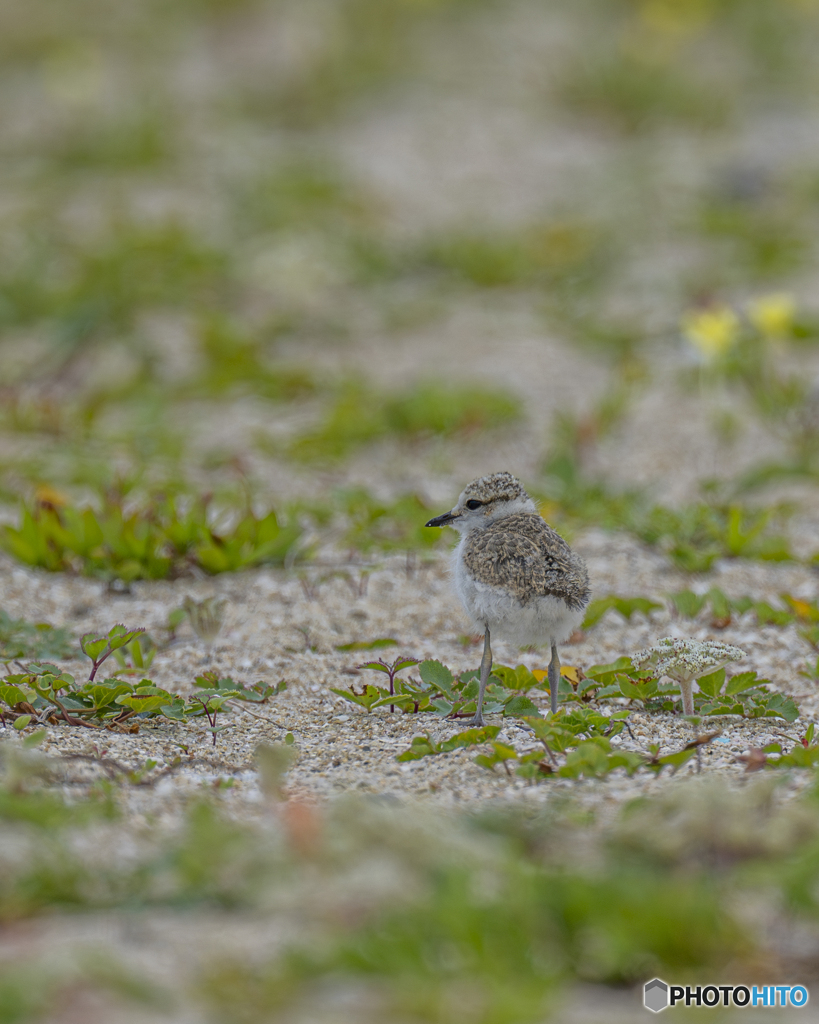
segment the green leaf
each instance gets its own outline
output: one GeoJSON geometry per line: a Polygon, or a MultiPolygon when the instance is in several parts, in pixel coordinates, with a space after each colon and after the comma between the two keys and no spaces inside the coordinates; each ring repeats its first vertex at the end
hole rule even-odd
{"type": "Polygon", "coordinates": [[[493,771],[496,765],[509,760],[517,760],[517,751],[511,746],[493,741],[491,741],[491,746],[494,752],[490,755],[479,754],[472,761],[479,766],[493,771]]]}
{"type": "Polygon", "coordinates": [[[173,702],[173,696],[169,693],[164,691],[153,694],[126,694],[116,698],[115,702],[140,714],[144,713],[153,714],[161,710],[162,706],[173,702]]]}
{"type": "Polygon", "coordinates": [[[97,685],[86,685],[81,692],[83,696],[87,696],[91,701],[94,708],[101,709],[116,702],[116,698],[124,694],[131,693],[133,688],[127,683],[113,679],[97,685]],[[110,683],[114,685],[105,685],[110,683]]]}
{"type": "Polygon", "coordinates": [[[429,685],[434,687],[443,693],[449,698],[453,697],[452,690],[453,676],[451,671],[439,661],[435,660],[426,660],[419,665],[419,672],[422,680],[429,685]]]}
{"type": "Polygon", "coordinates": [[[396,757],[396,760],[400,762],[406,762],[420,759],[426,756],[434,755],[438,752],[435,746],[427,734],[413,737],[409,749],[396,757]]]}
{"type": "Polygon", "coordinates": [[[480,744],[495,738],[500,730],[499,726],[489,726],[464,731],[437,745],[425,734],[413,738],[409,749],[396,757],[396,761],[403,762],[417,760],[423,757],[446,753],[459,748],[480,744]]]}
{"type": "Polygon", "coordinates": [[[163,716],[175,721],[185,721],[185,703],[183,699],[176,697],[171,704],[163,704],[160,709],[163,716]]]}
{"type": "Polygon", "coordinates": [[[14,659],[37,659],[50,656],[55,658],[71,656],[74,652],[70,640],[69,630],[62,628],[55,628],[46,623],[31,623],[21,619],[13,619],[0,608],[0,661],[10,661],[14,659]]]}
{"type": "Polygon", "coordinates": [[[644,757],[638,753],[633,751],[620,750],[610,754],[609,759],[609,769],[612,770],[619,767],[625,768],[627,775],[631,776],[644,765],[644,757]]]}
{"type": "Polygon", "coordinates": [[[794,615],[789,612],[775,608],[768,603],[760,601],[753,604],[754,609],[759,625],[773,625],[784,626],[789,624],[794,621],[794,615]]]}
{"type": "Polygon", "coordinates": [[[393,669],[395,673],[399,672],[408,667],[418,666],[419,662],[417,659],[407,658],[402,658],[393,663],[393,669]]]}
{"type": "Polygon", "coordinates": [[[449,752],[458,748],[481,744],[495,738],[500,731],[500,726],[485,726],[466,730],[457,734],[444,742],[438,747],[438,752],[449,752]]]}
{"type": "Polygon", "coordinates": [[[574,778],[580,776],[593,777],[604,777],[610,769],[608,754],[611,745],[601,737],[596,737],[580,743],[575,750],[570,751],[567,756],[565,765],[558,769],[558,776],[574,778]]]}
{"type": "Polygon", "coordinates": [[[453,702],[449,701],[444,698],[433,698],[428,700],[428,704],[435,712],[438,717],[443,718],[447,718],[454,711],[456,706],[453,702]]]}
{"type": "Polygon", "coordinates": [[[345,699],[366,709],[369,714],[371,709],[380,699],[390,695],[383,689],[377,688],[367,683],[362,694],[356,694],[352,689],[346,690],[331,688],[331,692],[335,693],[345,699]]]}
{"type": "Polygon", "coordinates": [[[739,673],[731,677],[726,684],[724,691],[725,696],[730,696],[760,685],[769,681],[758,677],[756,671],[749,671],[747,672],[739,673]]]}
{"type": "Polygon", "coordinates": [[[581,627],[585,631],[589,630],[594,627],[612,606],[612,596],[591,601],[588,606],[581,627]]]}
{"type": "Polygon", "coordinates": [[[34,716],[30,715],[21,715],[14,721],[13,726],[16,731],[21,731],[27,727],[31,722],[34,716]]]}
{"type": "Polygon", "coordinates": [[[236,695],[228,691],[228,694],[216,693],[210,693],[206,692],[196,694],[191,698],[186,706],[186,710],[188,714],[204,713],[205,710],[211,714],[220,712],[228,700],[236,695]]]}
{"type": "Polygon", "coordinates": [[[706,599],[705,595],[698,595],[690,590],[684,590],[679,592],[668,595],[678,614],[686,618],[695,618],[702,609],[705,603],[706,599]]]}
{"type": "Polygon", "coordinates": [[[585,631],[592,628],[610,609],[614,609],[629,622],[635,612],[639,612],[647,616],[653,610],[663,608],[661,603],[651,599],[643,597],[624,598],[612,595],[592,601],[588,607],[582,626],[585,631]]]}
{"type": "Polygon", "coordinates": [[[108,639],[105,637],[97,637],[92,633],[87,633],[80,637],[80,644],[83,651],[92,661],[96,661],[99,656],[108,646],[108,639]]]}
{"type": "MultiPolygon", "coordinates": [[[[600,664],[591,666],[585,673],[587,678],[592,679],[598,679],[602,677],[612,676],[618,672],[629,672],[634,670],[630,658],[626,656],[622,656],[612,663],[608,664],[600,664]]],[[[606,683],[610,680],[605,679],[606,683]]]]}
{"type": "Polygon", "coordinates": [[[341,651],[358,651],[380,649],[399,645],[398,641],[392,638],[379,638],[368,642],[364,641],[354,642],[336,646],[336,650],[341,651]]]}
{"type": "Polygon", "coordinates": [[[524,664],[520,664],[513,669],[500,665],[493,666],[492,673],[502,684],[505,688],[510,690],[527,691],[540,685],[536,676],[524,664]]]}
{"type": "Polygon", "coordinates": [[[144,628],[128,629],[123,624],[118,624],[109,629],[108,642],[112,651],[126,646],[138,636],[146,632],[144,628]]]}
{"type": "Polygon", "coordinates": [[[31,692],[23,691],[20,687],[12,685],[0,685],[0,700],[7,704],[10,708],[14,708],[15,705],[22,702],[30,702],[33,696],[31,692]]]}
{"type": "Polygon", "coordinates": [[[493,740],[490,744],[494,752],[494,756],[500,760],[517,759],[517,752],[515,748],[508,745],[493,740]]]}
{"type": "Polygon", "coordinates": [[[503,713],[504,717],[514,717],[537,716],[541,715],[538,708],[530,698],[524,695],[516,695],[506,702],[503,709],[503,713]]]}
{"type": "Polygon", "coordinates": [[[690,749],[686,749],[666,755],[657,759],[655,763],[647,766],[658,774],[666,767],[670,767],[674,774],[696,754],[696,748],[690,749]]]}
{"type": "Polygon", "coordinates": [[[622,674],[617,674],[616,680],[620,693],[627,698],[644,702],[657,695],[658,690],[658,684],[656,679],[634,679],[622,674]]]}
{"type": "Polygon", "coordinates": [[[767,717],[780,717],[788,722],[794,722],[799,716],[799,710],[797,705],[793,699],[779,694],[773,694],[770,699],[768,706],[767,717]]]}
{"type": "Polygon", "coordinates": [[[498,761],[487,755],[480,754],[475,756],[473,759],[473,763],[488,770],[493,771],[498,761]]]}
{"type": "Polygon", "coordinates": [[[704,697],[714,699],[718,696],[725,681],[725,669],[721,668],[716,671],[699,678],[697,681],[699,691],[704,697]]]}

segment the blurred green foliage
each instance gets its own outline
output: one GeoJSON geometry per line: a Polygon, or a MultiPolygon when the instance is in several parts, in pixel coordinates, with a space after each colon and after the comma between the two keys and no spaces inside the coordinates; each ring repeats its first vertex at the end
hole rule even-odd
{"type": "Polygon", "coordinates": [[[46,623],[31,623],[22,619],[13,619],[0,607],[0,660],[7,662],[16,659],[28,659],[37,660],[70,657],[74,652],[69,631],[65,628],[56,628],[46,623]]]}
{"type": "Polygon", "coordinates": [[[70,348],[93,340],[108,339],[136,326],[138,315],[146,309],[161,307],[194,308],[203,303],[208,303],[227,287],[225,255],[205,244],[183,226],[172,221],[155,227],[115,220],[107,234],[93,244],[82,245],[70,239],[34,238],[23,258],[18,256],[11,267],[0,267],[0,323],[9,328],[53,323],[57,342],[70,348]]]}
{"type": "MultiPolygon", "coordinates": [[[[797,281],[813,266],[818,212],[815,167],[772,142],[770,168],[736,153],[723,165],[708,148],[778,103],[797,119],[813,109],[819,13],[814,3],[779,0],[592,0],[522,5],[513,17],[489,0],[190,0],[166,7],[144,0],[114,10],[91,0],[11,0],[0,15],[0,115],[15,128],[4,135],[0,268],[0,429],[5,440],[0,493],[10,503],[44,482],[67,488],[80,504],[95,499],[97,512],[29,510],[24,524],[5,531],[5,546],[30,564],[128,576],[161,575],[201,562],[208,572],[257,563],[270,540],[248,522],[247,537],[209,542],[203,517],[180,548],[162,532],[177,513],[121,517],[96,497],[127,477],[135,508],[171,481],[197,494],[255,485],[254,476],[275,476],[282,456],[343,475],[343,460],[380,438],[436,439],[428,458],[446,463],[450,440],[525,421],[520,401],[498,389],[438,380],[434,366],[419,367],[425,383],[394,393],[381,392],[362,371],[352,382],[315,354],[374,333],[382,339],[442,320],[464,301],[492,311],[519,302],[545,321],[546,330],[648,382],[648,348],[671,337],[685,305],[708,306],[716,295],[797,281]],[[420,95],[482,95],[475,82],[513,79],[519,56],[492,27],[509,19],[531,39],[543,68],[512,87],[511,101],[550,131],[570,123],[574,141],[601,147],[601,180],[561,170],[524,217],[497,216],[493,208],[411,225],[338,139],[358,120],[420,95]],[[259,429],[201,444],[195,412],[207,403],[209,421],[232,415],[231,402],[252,398],[262,403],[311,401],[317,425],[258,443],[259,429]],[[683,141],[698,173],[677,180],[673,143],[683,141]],[[560,47],[540,53],[555,24],[560,47]]],[[[718,557],[789,558],[784,510],[747,507],[736,493],[673,510],[592,477],[585,456],[624,416],[637,388],[615,381],[594,417],[567,417],[545,463],[541,490],[568,531],[589,523],[628,529],[690,571],[705,571],[718,557]]],[[[815,404],[805,374],[787,369],[791,355],[818,336],[807,316],[774,343],[744,321],[737,344],[697,379],[731,387],[789,450],[783,462],[758,467],[740,483],[749,488],[787,477],[817,480],[815,404]]],[[[412,517],[427,511],[415,496],[387,502],[341,487],[313,505],[313,519],[346,524],[336,535],[359,552],[422,548],[434,543],[412,517]]]]}
{"type": "MultiPolygon", "coordinates": [[[[783,971],[801,962],[770,920],[809,935],[816,927],[814,889],[819,865],[815,783],[788,802],[776,798],[771,779],[738,788],[710,781],[677,785],[661,796],[645,796],[603,822],[571,801],[546,808],[494,804],[469,813],[390,806],[352,799],[308,812],[273,780],[277,801],[259,810],[259,824],[238,822],[219,797],[187,799],[173,821],[161,819],[142,832],[116,812],[121,790],[85,781],[90,794],[69,800],[43,783],[50,770],[75,770],[70,762],[48,761],[17,743],[1,748],[0,816],[10,841],[0,893],[0,915],[5,921],[35,920],[58,909],[66,926],[74,916],[161,908],[168,921],[188,919],[193,911],[218,911],[234,936],[246,923],[256,937],[252,958],[220,949],[205,966],[179,968],[155,993],[178,1005],[193,1000],[216,1019],[240,1023],[285,1015],[329,1023],[342,985],[346,1007],[381,1018],[464,1023],[541,1021],[556,1012],[557,1002],[577,984],[634,985],[655,974],[688,980],[736,969],[751,977],[755,965],[774,960],[783,971]],[[273,946],[257,938],[260,919],[283,924],[295,910],[310,937],[277,931],[273,946]],[[363,901],[359,865],[376,863],[401,885],[377,885],[372,875],[363,901]],[[737,909],[753,901],[760,925],[750,930],[737,909]],[[117,854],[127,840],[129,856],[117,854]]],[[[46,1018],[62,974],[49,971],[50,986],[34,986],[43,998],[23,998],[7,971],[0,984],[7,1019],[34,1022],[46,1018]]],[[[118,989],[130,1000],[151,985],[147,969],[139,987],[118,989]]],[[[88,962],[72,978],[91,984],[88,962]]]]}
{"type": "Polygon", "coordinates": [[[107,501],[100,511],[40,504],[22,509],[20,527],[3,526],[0,541],[3,547],[24,563],[53,571],[66,570],[125,581],[164,578],[197,568],[211,574],[267,563],[281,564],[302,533],[296,523],[282,524],[273,510],[260,517],[249,511],[228,517],[228,523],[219,527],[205,500],[186,503],[168,498],[144,508],[127,509],[116,499],[107,501]]]}
{"type": "Polygon", "coordinates": [[[520,401],[501,390],[428,384],[420,384],[404,393],[392,394],[364,388],[360,383],[351,383],[329,409],[324,420],[317,429],[307,432],[290,444],[287,452],[294,458],[305,461],[334,461],[342,458],[361,445],[392,436],[414,440],[430,436],[448,437],[507,425],[521,417],[520,401]]]}
{"type": "Polygon", "coordinates": [[[708,129],[724,124],[729,112],[727,98],[691,73],[686,74],[649,52],[631,52],[620,50],[611,55],[588,55],[562,85],[562,97],[570,107],[581,113],[598,119],[608,126],[630,133],[666,127],[670,124],[680,123],[690,128],[708,129]]]}
{"type": "Polygon", "coordinates": [[[191,395],[202,396],[212,399],[244,393],[250,393],[270,400],[289,401],[309,396],[316,391],[316,383],[308,368],[272,362],[265,354],[264,347],[258,338],[248,334],[221,318],[213,318],[202,323],[200,334],[201,353],[204,365],[199,377],[181,389],[178,397],[183,398],[191,395]]]}
{"type": "Polygon", "coordinates": [[[338,491],[333,495],[329,508],[324,508],[322,517],[326,522],[335,514],[341,514],[343,523],[342,546],[365,554],[375,551],[431,550],[434,546],[440,546],[441,538],[425,528],[424,524],[433,514],[433,510],[416,495],[406,495],[393,502],[381,502],[363,488],[351,488],[338,491]]]}
{"type": "Polygon", "coordinates": [[[527,227],[520,232],[453,233],[430,245],[424,259],[432,268],[450,272],[479,287],[492,288],[503,286],[536,286],[552,288],[562,284],[592,283],[607,268],[609,251],[605,238],[597,225],[581,222],[557,221],[527,227]]]}

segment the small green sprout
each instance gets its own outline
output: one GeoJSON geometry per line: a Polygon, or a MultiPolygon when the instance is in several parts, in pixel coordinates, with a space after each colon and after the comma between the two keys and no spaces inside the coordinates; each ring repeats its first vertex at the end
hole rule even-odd
{"type": "Polygon", "coordinates": [[[212,745],[216,746],[217,733],[224,730],[225,726],[217,726],[217,719],[224,706],[232,698],[238,698],[238,691],[206,690],[200,690],[192,695],[185,710],[188,717],[193,717],[201,714],[205,716],[209,724],[207,731],[211,733],[212,745]]]}
{"type": "Polygon", "coordinates": [[[197,601],[189,596],[185,596],[183,606],[192,627],[197,636],[205,643],[208,651],[222,628],[227,601],[223,598],[211,596],[201,601],[197,601]]]}
{"type": "Polygon", "coordinates": [[[299,755],[294,745],[292,734],[288,733],[284,743],[267,744],[263,743],[258,745],[254,753],[254,757],[259,773],[260,787],[265,795],[280,799],[284,797],[284,784],[286,775],[299,755]]]}
{"type": "MultiPolygon", "coordinates": [[[[389,679],[389,692],[392,697],[395,693],[395,678],[398,672],[406,668],[414,666],[419,664],[418,660],[404,657],[397,659],[392,663],[388,663],[381,659],[374,661],[365,663],[359,666],[360,669],[366,669],[383,672],[387,674],[389,679]]],[[[390,705],[390,711],[394,712],[394,705],[390,705]]]]}
{"type": "Polygon", "coordinates": [[[82,650],[92,661],[92,669],[89,676],[89,681],[93,681],[99,668],[110,655],[132,643],[136,638],[145,633],[145,628],[140,628],[129,630],[122,624],[117,624],[111,628],[106,636],[99,637],[92,633],[86,633],[81,637],[80,642],[82,650]]]}

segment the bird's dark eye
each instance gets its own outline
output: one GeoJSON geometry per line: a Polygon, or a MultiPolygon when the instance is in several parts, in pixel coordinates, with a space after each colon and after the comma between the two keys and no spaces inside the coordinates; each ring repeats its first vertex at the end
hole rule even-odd
{"type": "Polygon", "coordinates": [[[470,510],[475,510],[481,507],[483,503],[474,499],[472,499],[466,502],[466,508],[470,510]]]}

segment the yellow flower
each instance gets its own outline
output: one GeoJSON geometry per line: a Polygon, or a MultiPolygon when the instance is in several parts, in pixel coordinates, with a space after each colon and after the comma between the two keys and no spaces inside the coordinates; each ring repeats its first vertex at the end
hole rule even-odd
{"type": "Polygon", "coordinates": [[[698,312],[691,312],[685,317],[682,325],[685,336],[707,362],[711,362],[725,354],[736,341],[739,331],[739,321],[735,313],[727,306],[720,306],[698,312]]]}
{"type": "Polygon", "coordinates": [[[748,314],[751,321],[762,333],[769,337],[779,338],[789,334],[793,325],[795,310],[795,304],[791,295],[784,293],[775,293],[761,297],[750,304],[748,314]]]}

